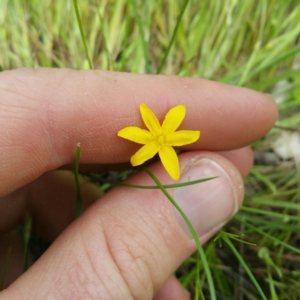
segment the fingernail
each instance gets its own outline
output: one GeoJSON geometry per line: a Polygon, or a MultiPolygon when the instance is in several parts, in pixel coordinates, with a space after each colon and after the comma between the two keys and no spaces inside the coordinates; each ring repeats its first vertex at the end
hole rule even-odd
{"type": "MultiPolygon", "coordinates": [[[[179,181],[180,183],[211,177],[218,176],[217,178],[198,184],[177,188],[173,190],[173,198],[181,208],[189,219],[197,233],[198,237],[200,237],[215,229],[218,229],[238,211],[238,199],[231,178],[223,168],[213,160],[207,158],[203,158],[198,160],[193,159],[187,168],[183,173],[179,181]]],[[[175,208],[175,215],[184,232],[191,238],[191,234],[184,220],[177,210],[175,208]]]]}

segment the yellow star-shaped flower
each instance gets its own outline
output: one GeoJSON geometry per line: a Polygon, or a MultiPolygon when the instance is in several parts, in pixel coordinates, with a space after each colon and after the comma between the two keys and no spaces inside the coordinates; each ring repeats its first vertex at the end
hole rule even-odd
{"type": "Polygon", "coordinates": [[[193,143],[199,139],[200,135],[200,131],[183,130],[175,131],[184,119],[186,113],[186,109],[184,105],[179,105],[172,108],[166,115],[162,125],[161,125],[153,112],[143,103],[140,106],[140,112],[145,125],[150,131],[133,126],[126,127],[118,132],[118,136],[140,144],[145,145],[135,153],[131,158],[131,164],[134,166],[140,165],[153,157],[158,153],[163,165],[168,173],[174,180],[178,180],[180,176],[180,172],[178,158],[173,146],[181,146],[193,143]]]}

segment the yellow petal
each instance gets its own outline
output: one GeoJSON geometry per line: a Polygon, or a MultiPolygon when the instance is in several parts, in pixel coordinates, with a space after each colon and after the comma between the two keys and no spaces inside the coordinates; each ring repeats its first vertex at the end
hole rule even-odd
{"type": "Polygon", "coordinates": [[[152,140],[153,142],[153,135],[148,131],[140,128],[138,127],[130,126],[120,130],[117,135],[125,139],[141,144],[146,144],[151,142],[152,140]]]}
{"type": "Polygon", "coordinates": [[[159,122],[154,113],[143,103],[140,106],[140,112],[143,120],[145,124],[150,131],[153,135],[158,136],[162,134],[162,130],[159,122]]]}
{"type": "Polygon", "coordinates": [[[134,166],[141,165],[141,164],[155,156],[155,154],[159,151],[161,146],[157,143],[156,142],[152,142],[145,145],[134,154],[131,158],[131,164],[134,166]]]}
{"type": "Polygon", "coordinates": [[[178,105],[169,110],[169,111],[166,115],[162,125],[163,134],[165,135],[173,132],[177,129],[182,122],[185,116],[186,112],[186,107],[183,105],[178,105]]]}
{"type": "Polygon", "coordinates": [[[181,146],[193,143],[199,139],[200,135],[200,131],[185,130],[181,130],[176,132],[171,133],[166,136],[165,137],[165,144],[172,146],[181,146]]]}
{"type": "Polygon", "coordinates": [[[179,164],[177,155],[175,151],[172,147],[168,146],[163,146],[159,151],[159,155],[163,165],[168,173],[174,180],[178,180],[180,176],[179,164]]]}

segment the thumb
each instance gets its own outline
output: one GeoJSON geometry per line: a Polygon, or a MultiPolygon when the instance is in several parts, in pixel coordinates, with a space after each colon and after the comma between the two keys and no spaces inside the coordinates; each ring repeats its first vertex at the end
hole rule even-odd
{"type": "MultiPolygon", "coordinates": [[[[146,190],[122,188],[113,189],[92,206],[78,219],[68,227],[35,264],[6,290],[0,293],[1,299],[152,299],[174,271],[195,249],[195,244],[180,216],[160,190],[146,190]]],[[[186,213],[203,243],[236,212],[243,198],[243,183],[238,171],[228,160],[216,153],[204,152],[189,152],[179,156],[182,173],[181,181],[195,180],[207,177],[218,176],[216,179],[195,185],[169,190],[174,199],[186,213]]],[[[150,168],[163,184],[173,183],[160,163],[156,163],[150,168]]],[[[150,177],[144,172],[137,172],[127,182],[143,185],[154,185],[150,177]]]]}

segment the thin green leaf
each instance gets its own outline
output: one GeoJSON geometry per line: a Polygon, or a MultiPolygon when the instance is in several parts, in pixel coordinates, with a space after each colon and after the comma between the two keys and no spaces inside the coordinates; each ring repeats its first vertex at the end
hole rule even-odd
{"type": "MultiPolygon", "coordinates": [[[[119,182],[112,180],[95,176],[93,178],[93,175],[85,172],[81,172],[83,175],[87,175],[87,173],[89,177],[94,179],[96,181],[102,183],[109,183],[113,185],[131,188],[144,189],[160,189],[157,185],[153,186],[146,186],[131,184],[126,183],[122,182],[119,182]]],[[[204,182],[217,178],[217,176],[213,177],[211,177],[182,183],[171,184],[163,185],[164,188],[177,188],[192,185],[204,182]]]]}

